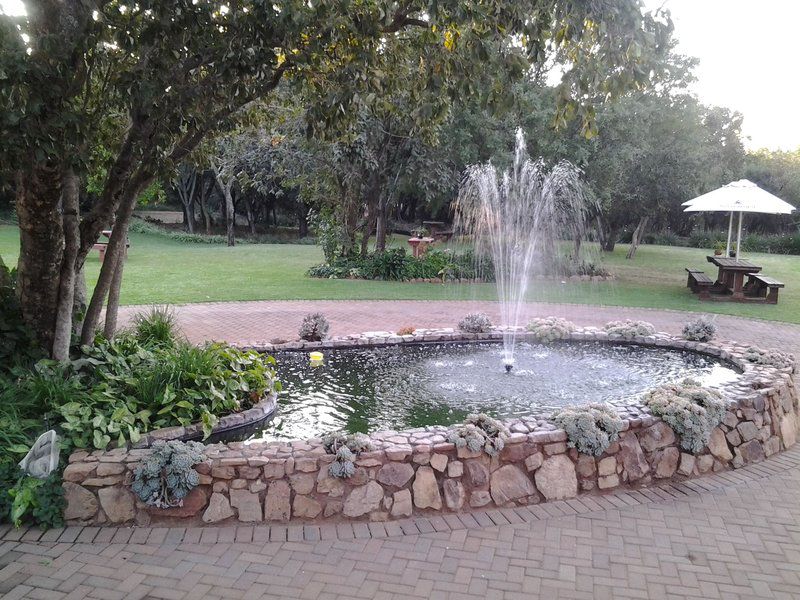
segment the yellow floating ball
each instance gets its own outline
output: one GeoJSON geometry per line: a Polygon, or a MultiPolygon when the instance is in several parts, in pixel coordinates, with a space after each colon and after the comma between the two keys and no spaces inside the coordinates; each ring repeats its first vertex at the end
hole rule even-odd
{"type": "Polygon", "coordinates": [[[324,356],[322,352],[315,351],[308,354],[311,362],[314,363],[320,363],[324,360],[324,356]]]}

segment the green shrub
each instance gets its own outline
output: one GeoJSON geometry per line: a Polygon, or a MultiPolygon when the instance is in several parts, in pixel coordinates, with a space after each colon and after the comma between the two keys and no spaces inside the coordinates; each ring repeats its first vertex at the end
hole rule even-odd
{"type": "Polygon", "coordinates": [[[467,447],[470,451],[477,452],[482,450],[490,456],[496,456],[501,452],[510,433],[506,427],[499,421],[485,414],[481,413],[468,415],[463,425],[457,426],[449,432],[447,440],[458,448],[467,447]]]}
{"type": "Polygon", "coordinates": [[[16,294],[16,270],[9,270],[0,259],[0,376],[10,373],[20,367],[31,367],[43,354],[32,331],[23,321],[21,309],[16,294]]]}
{"type": "Polygon", "coordinates": [[[654,415],[659,417],[672,428],[680,438],[681,447],[694,453],[700,453],[708,443],[712,431],[722,420],[726,411],[725,401],[718,391],[702,387],[697,381],[687,379],[680,383],[663,385],[647,393],[644,398],[644,403],[654,415]]]}
{"type": "Polygon", "coordinates": [[[642,337],[652,335],[656,332],[653,324],[643,321],[639,321],[625,320],[623,321],[612,321],[607,323],[604,327],[605,331],[611,334],[619,335],[625,338],[642,337]]]}
{"type": "Polygon", "coordinates": [[[63,526],[63,511],[66,506],[60,473],[55,472],[43,479],[26,476],[14,463],[0,464],[0,522],[11,522],[16,528],[28,523],[43,529],[63,526]]]}
{"type": "Polygon", "coordinates": [[[538,340],[545,343],[567,338],[576,328],[573,323],[562,318],[552,317],[534,318],[527,325],[527,330],[535,335],[538,340]]]}
{"type": "Polygon", "coordinates": [[[492,327],[492,323],[489,317],[483,313],[469,313],[458,323],[458,329],[463,332],[468,333],[482,333],[489,332],[492,327]]]}
{"type": "Polygon", "coordinates": [[[219,416],[249,408],[269,392],[279,389],[279,383],[275,380],[274,359],[222,344],[193,345],[180,341],[172,346],[145,348],[132,333],[123,333],[112,341],[99,339],[94,346],[83,348],[83,355],[71,363],[62,364],[51,361],[40,361],[34,370],[23,373],[0,392],[0,453],[8,455],[22,455],[45,426],[41,420],[48,415],[60,430],[65,448],[105,448],[113,442],[120,446],[138,441],[142,433],[158,428],[202,422],[205,436],[209,435],[219,416]]]}
{"type": "Polygon", "coordinates": [[[132,489],[142,501],[149,505],[164,508],[182,505],[184,499],[199,482],[199,476],[193,467],[205,460],[204,446],[198,442],[158,441],[153,446],[152,451],[139,465],[134,472],[134,479],[132,489]]]}
{"type": "Polygon", "coordinates": [[[712,340],[716,333],[716,326],[710,318],[705,316],[688,322],[685,324],[682,332],[685,339],[692,341],[706,342],[712,340]]]}
{"type": "Polygon", "coordinates": [[[607,450],[611,443],[617,440],[623,425],[623,421],[614,409],[606,405],[600,404],[591,404],[586,406],[574,407],[566,407],[555,412],[552,416],[552,421],[558,426],[565,430],[568,438],[568,445],[587,455],[600,456],[607,450]]]}
{"type": "Polygon", "coordinates": [[[178,328],[176,316],[172,308],[168,306],[153,306],[149,311],[137,313],[133,318],[133,333],[137,340],[145,347],[166,347],[174,345],[178,335],[178,328]]]}

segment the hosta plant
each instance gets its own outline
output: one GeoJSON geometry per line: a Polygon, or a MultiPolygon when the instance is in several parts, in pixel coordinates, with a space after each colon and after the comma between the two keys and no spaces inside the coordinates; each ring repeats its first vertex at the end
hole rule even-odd
{"type": "Polygon", "coordinates": [[[604,326],[605,331],[611,334],[619,335],[625,338],[642,337],[655,334],[655,328],[650,322],[641,321],[623,320],[625,321],[611,321],[604,326]]]}
{"type": "Polygon", "coordinates": [[[557,425],[565,430],[568,438],[568,445],[587,455],[600,456],[607,450],[611,443],[617,440],[622,429],[623,422],[615,409],[603,404],[590,404],[585,406],[561,408],[552,415],[552,421],[557,425]]]}
{"type": "Polygon", "coordinates": [[[499,421],[485,414],[481,413],[468,415],[464,423],[452,429],[448,435],[448,442],[452,443],[458,448],[467,448],[471,451],[477,452],[482,450],[491,456],[497,455],[504,447],[509,434],[508,429],[499,421]]]}
{"type": "Polygon", "coordinates": [[[339,478],[350,478],[355,472],[355,461],[360,453],[372,450],[372,445],[368,437],[362,434],[348,434],[337,432],[323,437],[323,446],[326,452],[335,456],[335,460],[329,465],[329,472],[331,476],[339,478]]]}
{"type": "Polygon", "coordinates": [[[182,505],[184,499],[199,482],[199,476],[193,466],[205,460],[204,446],[198,442],[158,441],[154,444],[152,453],[139,464],[135,471],[132,489],[142,501],[149,505],[162,508],[182,505]]]}
{"type": "Polygon", "coordinates": [[[576,328],[573,323],[562,318],[552,317],[534,318],[527,325],[527,330],[535,335],[538,340],[545,343],[567,338],[576,328]]]}
{"type": "Polygon", "coordinates": [[[459,322],[458,327],[460,331],[467,333],[484,333],[490,331],[492,327],[492,323],[489,317],[483,313],[469,313],[459,322]]]}
{"type": "Polygon", "coordinates": [[[320,313],[310,313],[304,317],[299,332],[299,337],[304,340],[309,341],[321,341],[327,338],[329,329],[329,323],[326,317],[320,313]]]}
{"type": "Polygon", "coordinates": [[[715,336],[717,328],[713,321],[707,317],[700,317],[700,318],[690,321],[685,324],[682,333],[685,340],[705,342],[710,341],[715,336]]]}
{"type": "Polygon", "coordinates": [[[699,453],[708,444],[712,431],[722,420],[726,411],[725,400],[718,391],[703,387],[695,380],[687,379],[682,382],[663,385],[647,393],[644,398],[644,403],[654,415],[659,417],[673,429],[680,438],[681,447],[694,453],[699,453]]]}

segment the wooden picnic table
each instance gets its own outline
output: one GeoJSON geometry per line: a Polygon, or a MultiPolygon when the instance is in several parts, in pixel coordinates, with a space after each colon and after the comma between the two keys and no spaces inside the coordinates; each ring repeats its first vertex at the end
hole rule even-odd
{"type": "Polygon", "coordinates": [[[746,260],[719,256],[707,256],[707,261],[718,267],[718,276],[715,287],[729,291],[732,295],[732,301],[744,300],[744,277],[747,275],[760,272],[763,268],[746,260]]]}
{"type": "Polygon", "coordinates": [[[436,238],[437,231],[445,226],[445,222],[433,221],[422,221],[423,225],[428,228],[429,232],[429,237],[436,238]]]}

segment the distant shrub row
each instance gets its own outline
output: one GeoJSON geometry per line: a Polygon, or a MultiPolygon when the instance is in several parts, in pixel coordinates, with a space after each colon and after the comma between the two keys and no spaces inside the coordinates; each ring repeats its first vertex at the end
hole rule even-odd
{"type": "MultiPolygon", "coordinates": [[[[167,229],[140,219],[133,219],[129,227],[129,232],[161,236],[182,243],[209,244],[223,245],[227,244],[227,237],[223,235],[211,235],[178,231],[167,229]]],[[[298,244],[311,245],[315,244],[315,239],[310,237],[302,238],[294,238],[285,236],[269,234],[260,234],[255,236],[237,237],[236,244],[298,244]]]]}
{"type": "MultiPolygon", "coordinates": [[[[777,254],[800,255],[800,232],[793,234],[758,234],[752,233],[742,237],[742,251],[751,252],[759,252],[777,254]]],[[[718,243],[726,244],[727,232],[715,231],[708,232],[697,231],[686,237],[681,237],[671,232],[646,234],[643,241],[648,244],[712,249],[718,243]]]]}

